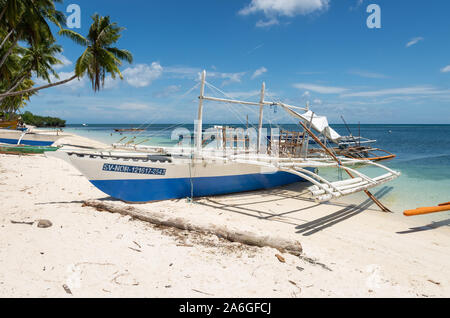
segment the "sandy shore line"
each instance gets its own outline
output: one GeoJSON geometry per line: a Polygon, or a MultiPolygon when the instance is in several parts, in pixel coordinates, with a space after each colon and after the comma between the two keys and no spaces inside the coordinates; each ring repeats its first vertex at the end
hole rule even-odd
{"type": "MultiPolygon", "coordinates": [[[[410,219],[373,210],[367,201],[355,206],[339,203],[317,205],[303,194],[304,183],[272,190],[200,199],[191,204],[184,200],[157,202],[138,206],[143,209],[188,217],[194,222],[211,222],[238,228],[245,226],[253,231],[295,239],[301,242],[305,251],[301,258],[284,253],[285,264],[275,256],[281,252],[270,248],[257,248],[229,242],[210,236],[154,226],[119,215],[99,212],[92,208],[82,206],[83,200],[108,198],[105,194],[96,189],[74,168],[62,161],[42,156],[19,156],[0,155],[0,199],[2,203],[0,222],[0,297],[450,297],[450,239],[449,214],[443,214],[440,220],[431,223],[424,217],[410,219]],[[11,222],[32,222],[39,219],[48,219],[54,224],[49,228],[11,222]]],[[[61,143],[104,147],[77,136],[72,136],[61,143]]]]}

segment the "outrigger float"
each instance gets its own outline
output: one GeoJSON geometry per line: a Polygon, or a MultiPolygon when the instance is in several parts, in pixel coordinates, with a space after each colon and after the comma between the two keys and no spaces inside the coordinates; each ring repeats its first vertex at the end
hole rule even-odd
{"type": "Polygon", "coordinates": [[[197,119],[194,137],[194,146],[158,147],[129,144],[114,144],[112,149],[89,151],[57,151],[46,155],[65,159],[86,176],[93,185],[110,196],[128,202],[145,202],[149,201],[218,195],[271,188],[298,182],[308,182],[312,184],[308,189],[314,199],[320,203],[364,190],[383,211],[389,211],[367,190],[381,185],[398,177],[401,173],[369,160],[360,160],[337,155],[329,148],[313,133],[312,128],[320,133],[321,137],[337,140],[339,135],[328,125],[319,126],[308,116],[315,115],[306,108],[265,100],[265,84],[263,83],[259,102],[251,102],[205,96],[205,86],[216,88],[206,81],[206,71],[202,75],[197,119]],[[259,122],[256,134],[244,133],[243,139],[236,136],[240,134],[239,128],[234,130],[218,126],[203,133],[203,109],[205,101],[259,107],[259,122]],[[301,138],[297,136],[296,142],[292,144],[292,135],[272,135],[268,137],[263,136],[263,118],[264,108],[269,106],[278,106],[300,121],[303,131],[301,138]],[[333,182],[329,181],[317,173],[319,168],[334,168],[346,173],[350,178],[333,182]],[[362,164],[384,170],[384,174],[372,178],[355,169],[362,164]],[[323,151],[311,151],[309,142],[312,137],[323,151]],[[255,140],[255,147],[246,140],[255,140]]]}
{"type": "Polygon", "coordinates": [[[437,213],[448,211],[450,211],[450,202],[446,202],[448,203],[444,203],[437,205],[439,206],[431,207],[423,207],[412,210],[408,210],[404,211],[404,215],[407,216],[415,216],[428,214],[437,213]]]}

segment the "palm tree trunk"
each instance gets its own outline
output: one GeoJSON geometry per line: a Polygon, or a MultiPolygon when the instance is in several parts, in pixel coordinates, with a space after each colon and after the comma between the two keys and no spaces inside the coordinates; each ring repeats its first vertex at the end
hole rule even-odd
{"type": "Polygon", "coordinates": [[[16,96],[31,93],[42,90],[43,89],[49,88],[65,84],[79,77],[75,75],[71,77],[71,78],[54,83],[38,87],[20,91],[16,92],[9,92],[2,94],[0,94],[0,98],[3,98],[16,96]]]}
{"type": "Polygon", "coordinates": [[[20,31],[15,40],[7,52],[2,58],[2,60],[0,62],[0,67],[2,67],[2,66],[8,57],[12,52],[13,50],[16,46],[22,34],[22,31],[20,31]]]}
{"type": "Polygon", "coordinates": [[[14,29],[12,29],[6,36],[0,45],[0,49],[2,49],[2,48],[8,39],[12,34],[14,31],[14,29]]]}
{"type": "MultiPolygon", "coordinates": [[[[22,77],[18,79],[16,83],[14,84],[13,85],[6,93],[10,93],[14,91],[23,81],[26,77],[26,75],[23,75],[22,77]]],[[[5,98],[7,97],[0,97],[0,104],[5,98]]]]}
{"type": "Polygon", "coordinates": [[[5,7],[3,9],[0,14],[0,20],[2,20],[3,16],[6,12],[7,7],[5,3],[5,7]]]}

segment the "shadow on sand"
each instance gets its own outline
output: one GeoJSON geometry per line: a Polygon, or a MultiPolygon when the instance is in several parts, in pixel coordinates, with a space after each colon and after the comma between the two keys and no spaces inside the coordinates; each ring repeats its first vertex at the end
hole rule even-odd
{"type": "MultiPolygon", "coordinates": [[[[373,203],[372,199],[368,199],[362,203],[358,205],[351,205],[346,207],[339,211],[332,214],[315,220],[296,227],[297,233],[303,234],[303,236],[309,236],[314,234],[339,223],[344,221],[361,213],[367,210],[373,203]]],[[[374,194],[377,199],[381,199],[394,189],[391,187],[384,187],[374,194]]]]}
{"type": "Polygon", "coordinates": [[[397,232],[397,234],[409,234],[418,232],[427,231],[435,229],[446,226],[450,226],[450,219],[446,219],[448,220],[444,220],[437,222],[432,222],[429,224],[424,226],[411,228],[409,230],[400,232],[397,232]]]}
{"type": "MultiPolygon", "coordinates": [[[[241,203],[224,203],[211,198],[204,198],[205,202],[196,202],[197,204],[213,208],[218,208],[225,211],[236,213],[264,220],[271,220],[287,224],[294,225],[297,233],[307,236],[312,235],[316,233],[348,219],[368,209],[374,203],[369,199],[358,205],[348,205],[337,203],[332,203],[332,205],[342,205],[343,209],[330,215],[308,222],[303,224],[299,224],[283,217],[294,213],[308,210],[321,205],[320,203],[310,206],[280,213],[267,212],[261,209],[249,207],[252,205],[274,202],[291,199],[313,202],[315,201],[305,196],[305,192],[299,191],[300,194],[293,196],[289,190],[292,190],[293,186],[288,186],[258,193],[261,197],[270,196],[270,199],[241,203]],[[275,196],[278,198],[273,198],[275,196]]],[[[384,187],[374,194],[376,198],[380,199],[392,191],[393,187],[384,187]]],[[[246,198],[245,194],[233,195],[233,199],[246,198]]],[[[297,185],[295,187],[299,190],[297,185]]]]}

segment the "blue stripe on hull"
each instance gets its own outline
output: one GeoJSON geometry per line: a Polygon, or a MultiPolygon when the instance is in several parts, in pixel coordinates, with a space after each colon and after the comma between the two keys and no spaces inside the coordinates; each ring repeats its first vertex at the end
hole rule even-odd
{"type": "MultiPolygon", "coordinates": [[[[174,179],[154,179],[132,180],[90,180],[90,182],[100,190],[114,198],[130,202],[143,202],[172,199],[186,198],[191,196],[191,182],[190,178],[178,178],[174,179]]],[[[265,189],[305,181],[303,178],[286,172],[279,172],[272,174],[256,174],[229,176],[194,178],[193,180],[193,193],[194,197],[208,196],[265,189]]]]}
{"type": "MultiPolygon", "coordinates": [[[[38,146],[50,146],[55,142],[51,141],[41,141],[25,140],[21,140],[21,145],[38,146]]],[[[0,138],[0,143],[4,143],[8,144],[17,145],[18,141],[18,139],[10,139],[0,138]]]]}

